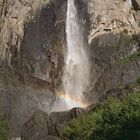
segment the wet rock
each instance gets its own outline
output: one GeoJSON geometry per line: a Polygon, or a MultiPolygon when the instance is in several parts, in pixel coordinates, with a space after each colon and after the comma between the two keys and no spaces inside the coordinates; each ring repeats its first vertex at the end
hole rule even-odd
{"type": "Polygon", "coordinates": [[[132,2],[133,6],[136,11],[139,10],[140,10],[140,1],[138,0],[132,0],[132,2]]]}

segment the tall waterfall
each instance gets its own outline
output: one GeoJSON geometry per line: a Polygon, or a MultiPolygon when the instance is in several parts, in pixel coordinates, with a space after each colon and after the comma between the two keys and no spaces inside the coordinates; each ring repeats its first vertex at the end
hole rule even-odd
{"type": "Polygon", "coordinates": [[[53,111],[61,111],[70,109],[74,107],[84,107],[87,105],[84,101],[84,98],[83,93],[86,89],[89,83],[89,62],[85,46],[84,45],[83,35],[83,31],[79,23],[78,15],[74,0],[68,0],[67,11],[66,28],[67,48],[66,56],[65,61],[65,67],[64,71],[63,80],[64,93],[58,93],[58,96],[55,103],[53,111]]]}

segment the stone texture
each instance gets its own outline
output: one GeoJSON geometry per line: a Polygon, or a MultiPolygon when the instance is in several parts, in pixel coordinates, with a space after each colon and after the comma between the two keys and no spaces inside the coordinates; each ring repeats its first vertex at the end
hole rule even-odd
{"type": "Polygon", "coordinates": [[[71,111],[57,112],[53,112],[50,114],[50,118],[55,131],[51,131],[50,134],[53,135],[57,136],[61,136],[61,132],[63,128],[64,125],[71,120],[78,117],[86,112],[86,110],[79,108],[75,108],[73,109],[69,110],[71,111]]]}
{"type": "Polygon", "coordinates": [[[0,46],[1,52],[0,56],[2,65],[8,65],[11,69],[15,71],[15,73],[20,80],[24,82],[29,84],[28,79],[30,82],[31,76],[47,82],[49,85],[54,86],[60,83],[55,81],[61,81],[61,70],[63,63],[63,57],[62,48],[64,41],[64,21],[60,21],[64,19],[64,11],[63,14],[60,14],[62,9],[65,9],[65,6],[61,7],[57,2],[53,3],[48,0],[41,1],[35,0],[30,0],[24,1],[20,0],[16,1],[12,0],[1,0],[1,18],[0,22],[1,24],[0,29],[1,27],[0,34],[0,46]],[[54,76],[58,80],[54,80],[54,76]],[[59,62],[59,67],[57,66],[59,62]],[[17,73],[18,70],[18,75],[17,73]]]}
{"type": "Polygon", "coordinates": [[[33,118],[30,119],[26,124],[23,129],[24,131],[22,133],[22,140],[47,140],[48,133],[49,129],[48,131],[48,126],[52,124],[50,124],[49,116],[45,113],[41,111],[39,111],[35,113],[33,117],[33,118]],[[27,128],[29,129],[26,129],[27,128]],[[26,130],[28,131],[25,131],[26,130]]]}
{"type": "Polygon", "coordinates": [[[62,47],[64,42],[64,21],[62,22],[63,17],[65,13],[60,15],[62,9],[65,9],[65,5],[61,6],[58,2],[52,3],[51,1],[47,0],[40,1],[36,0],[0,0],[0,66],[0,80],[1,84],[0,91],[0,112],[5,112],[11,124],[11,131],[13,137],[20,137],[21,129],[23,124],[32,116],[34,112],[40,109],[47,112],[50,112],[52,104],[55,99],[55,87],[60,86],[61,82],[62,69],[63,61],[63,51],[62,47]]]}
{"type": "Polygon", "coordinates": [[[98,1],[94,0],[90,0],[89,3],[88,10],[90,15],[91,27],[89,38],[89,42],[91,42],[92,38],[99,35],[112,32],[114,33],[118,33],[123,32],[124,29],[128,29],[128,34],[140,33],[140,29],[138,23],[135,21],[134,16],[135,11],[133,9],[132,1],[130,0],[113,0],[115,1],[109,0],[104,0],[106,1],[100,0],[98,1]]]}
{"type": "MultiPolygon", "coordinates": [[[[14,137],[20,137],[21,133],[21,129],[24,123],[28,121],[28,120],[33,114],[35,112],[40,109],[46,112],[50,112],[51,108],[52,105],[55,99],[53,92],[50,91],[46,89],[47,90],[42,90],[24,87],[18,83],[16,83],[16,86],[7,85],[7,82],[5,87],[0,81],[0,112],[2,112],[6,113],[6,117],[7,117],[10,123],[11,129],[11,135],[14,137]]],[[[8,77],[8,81],[9,83],[9,79],[8,77]]]]}
{"type": "Polygon", "coordinates": [[[60,138],[53,136],[49,136],[48,135],[47,140],[62,140],[60,138]]]}
{"type": "Polygon", "coordinates": [[[49,116],[45,113],[41,111],[37,111],[30,120],[26,123],[25,124],[22,130],[22,135],[21,139],[24,140],[39,140],[37,139],[44,140],[59,140],[61,136],[61,132],[65,124],[66,124],[71,120],[78,117],[83,114],[86,113],[86,110],[78,108],[76,108],[69,111],[61,112],[54,112],[49,115],[51,116],[49,116]]]}
{"type": "MultiPolygon", "coordinates": [[[[58,2],[55,0],[51,1],[47,0],[40,2],[36,0],[17,1],[1,0],[1,31],[0,35],[1,53],[1,58],[2,64],[7,64],[18,73],[19,79],[29,84],[32,77],[45,81],[53,87],[57,87],[61,85],[61,80],[63,64],[63,50],[65,43],[65,28],[66,6],[66,0],[62,0],[58,2]]],[[[98,0],[100,1],[92,0],[87,1],[83,0],[81,1],[77,0],[77,7],[79,11],[79,19],[81,23],[85,29],[85,37],[88,41],[90,46],[93,39],[97,36],[108,33],[112,33],[116,34],[125,31],[129,34],[135,34],[140,32],[139,25],[139,10],[135,10],[133,2],[130,0],[113,0],[115,1],[109,0],[98,0]]],[[[135,4],[139,5],[139,0],[135,0],[135,4]]]]}
{"type": "Polygon", "coordinates": [[[139,76],[140,66],[139,58],[134,60],[134,61],[125,62],[129,57],[136,53],[139,53],[139,44],[138,42],[133,44],[134,43],[129,44],[129,46],[124,45],[120,45],[116,42],[120,42],[120,36],[118,36],[111,34],[106,34],[97,37],[93,39],[93,41],[90,46],[91,57],[92,63],[92,69],[91,67],[92,72],[91,81],[92,81],[88,92],[88,98],[92,100],[90,101],[98,102],[98,99],[109,91],[113,89],[122,89],[127,85],[134,83],[139,76]]]}

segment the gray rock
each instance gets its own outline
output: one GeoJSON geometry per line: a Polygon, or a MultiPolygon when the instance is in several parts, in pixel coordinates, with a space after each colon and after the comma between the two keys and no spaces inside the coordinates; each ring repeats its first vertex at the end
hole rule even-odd
{"type": "MultiPolygon", "coordinates": [[[[49,116],[45,113],[41,111],[37,111],[30,120],[25,123],[23,128],[22,131],[22,135],[21,139],[24,140],[39,140],[37,139],[46,140],[55,140],[60,139],[57,137],[61,137],[61,133],[63,129],[63,128],[67,123],[73,119],[78,117],[83,114],[86,113],[86,110],[80,108],[76,108],[69,111],[59,112],[54,112],[49,115],[51,116],[49,116]]],[[[91,107],[90,108],[91,110],[91,107]]]]}
{"type": "Polygon", "coordinates": [[[47,140],[62,140],[60,138],[53,136],[49,136],[48,135],[47,140]]]}
{"type": "MultiPolygon", "coordinates": [[[[20,137],[21,135],[21,130],[25,122],[27,122],[29,119],[33,114],[35,112],[40,109],[46,112],[50,112],[48,111],[51,110],[52,103],[54,102],[55,98],[53,94],[53,92],[46,90],[42,90],[24,87],[18,84],[17,82],[16,85],[18,87],[13,86],[9,85],[11,86],[6,85],[5,87],[1,82],[0,89],[0,112],[4,112],[6,115],[8,120],[9,120],[11,128],[11,135],[14,137],[20,137]]],[[[8,82],[10,82],[10,79],[8,79],[8,82]]]]}
{"type": "Polygon", "coordinates": [[[102,35],[97,37],[92,40],[93,41],[90,46],[90,50],[92,61],[92,70],[91,83],[90,88],[86,95],[87,95],[90,101],[91,98],[91,101],[98,102],[98,99],[102,96],[107,94],[107,92],[113,89],[122,89],[127,85],[134,83],[139,76],[140,66],[139,59],[134,59],[136,60],[126,62],[128,58],[132,55],[136,53],[139,53],[138,44],[132,43],[127,46],[127,43],[125,45],[123,44],[119,44],[119,36],[111,34],[104,34],[102,35]],[[136,50],[135,51],[135,52],[132,51],[136,50]]]}
{"type": "Polygon", "coordinates": [[[47,140],[48,132],[48,130],[49,132],[48,127],[50,124],[49,116],[45,113],[41,111],[36,112],[33,116],[34,117],[30,119],[26,124],[25,126],[24,124],[22,135],[22,140],[47,140]]]}

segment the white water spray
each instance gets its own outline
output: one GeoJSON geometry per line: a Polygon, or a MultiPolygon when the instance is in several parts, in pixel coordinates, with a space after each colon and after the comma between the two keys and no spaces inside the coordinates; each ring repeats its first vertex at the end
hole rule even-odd
{"type": "Polygon", "coordinates": [[[68,0],[67,11],[66,29],[67,45],[67,53],[65,61],[66,66],[65,67],[63,78],[63,81],[64,93],[59,93],[54,106],[53,111],[62,111],[70,109],[74,107],[84,107],[87,105],[84,101],[84,98],[83,93],[86,89],[89,83],[89,62],[86,50],[85,49],[83,39],[83,33],[81,28],[78,22],[78,15],[77,10],[75,5],[74,0],[68,0]]]}

